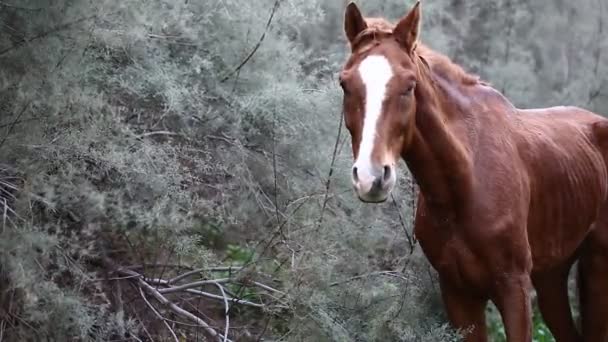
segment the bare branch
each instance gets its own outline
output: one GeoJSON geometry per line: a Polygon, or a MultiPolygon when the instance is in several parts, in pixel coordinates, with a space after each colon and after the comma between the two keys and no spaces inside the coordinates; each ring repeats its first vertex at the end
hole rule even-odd
{"type": "Polygon", "coordinates": [[[357,280],[374,276],[381,276],[394,277],[400,279],[404,281],[408,281],[408,279],[404,277],[401,273],[394,271],[379,271],[377,272],[373,272],[360,275],[351,277],[341,281],[332,283],[331,282],[330,287],[333,287],[339,285],[357,280]]]}
{"type": "Polygon", "coordinates": [[[283,295],[285,295],[285,292],[280,291],[264,284],[260,283],[256,281],[253,281],[252,283],[257,286],[263,289],[273,292],[283,295]]]}
{"type": "Polygon", "coordinates": [[[344,113],[341,113],[339,123],[334,149],[333,150],[329,173],[326,181],[325,188],[325,193],[320,215],[317,225],[318,230],[323,220],[323,217],[329,197],[329,191],[331,183],[331,178],[333,174],[334,167],[339,145],[342,128],[344,117],[344,113]]]}
{"type": "Polygon", "coordinates": [[[24,113],[29,107],[33,100],[29,100],[23,107],[19,113],[17,115],[15,119],[9,127],[0,144],[0,148],[2,147],[5,142],[12,133],[16,125],[19,121],[21,117],[24,113]]]}
{"type": "MultiPolygon", "coordinates": [[[[153,287],[145,281],[140,277],[136,280],[138,280],[138,285],[145,290],[148,294],[152,296],[159,302],[167,307],[172,311],[178,315],[188,319],[196,323],[200,326],[212,336],[221,341],[223,338],[225,342],[231,341],[216,331],[207,323],[200,318],[190,312],[185,310],[169,300],[165,297],[153,287]]],[[[133,271],[122,269],[116,271],[124,275],[137,275],[137,273],[133,271]]]]}
{"type": "Polygon", "coordinates": [[[3,199],[4,201],[3,221],[2,230],[3,231],[5,230],[6,226],[7,216],[8,218],[7,213],[8,205],[6,199],[3,199]]]}
{"type": "MultiPolygon", "coordinates": [[[[225,297],[198,290],[190,289],[186,289],[185,292],[202,296],[207,298],[219,300],[223,301],[225,297]]],[[[260,308],[265,308],[265,305],[263,304],[256,303],[241,299],[229,297],[227,297],[228,300],[233,303],[238,304],[260,308]]]]}
{"type": "Polygon", "coordinates": [[[3,1],[0,1],[0,6],[3,7],[12,8],[20,10],[35,11],[39,11],[45,9],[41,7],[37,8],[33,8],[20,6],[7,3],[3,1]]]}
{"type": "Polygon", "coordinates": [[[74,25],[80,23],[93,19],[97,18],[97,15],[93,15],[82,18],[69,22],[59,25],[53,28],[48,31],[43,32],[28,39],[24,39],[5,49],[0,51],[0,56],[8,53],[9,52],[14,50],[27,43],[33,42],[33,41],[45,38],[51,35],[62,31],[68,29],[74,25]]]}
{"type": "Polygon", "coordinates": [[[178,136],[182,136],[181,134],[169,131],[151,131],[153,132],[149,132],[143,133],[137,136],[137,138],[141,138],[158,135],[178,136]]]}
{"type": "Polygon", "coordinates": [[[410,255],[414,252],[415,243],[411,235],[407,229],[403,216],[402,216],[400,207],[395,199],[393,194],[391,192],[391,198],[393,203],[396,208],[400,223],[408,241],[409,246],[410,250],[410,255]]]}
{"type": "Polygon", "coordinates": [[[139,287],[140,296],[141,296],[144,301],[147,305],[153,312],[165,325],[173,337],[176,342],[179,342],[179,340],[171,327],[168,323],[166,319],[157,311],[147,299],[141,287],[139,287]]]}
{"type": "Polygon", "coordinates": [[[257,51],[261,45],[272,22],[274,16],[280,4],[281,0],[276,0],[274,4],[270,15],[265,28],[260,38],[252,50],[242,62],[231,72],[221,80],[222,83],[226,81],[235,74],[241,70],[244,66],[253,56],[257,51]]]}
{"type": "Polygon", "coordinates": [[[225,311],[225,325],[224,338],[224,342],[226,342],[229,330],[229,307],[228,300],[226,294],[222,285],[218,283],[214,283],[219,289],[224,299],[225,311]]]}
{"type": "MultiPolygon", "coordinates": [[[[223,279],[211,280],[206,280],[198,281],[191,283],[181,285],[158,290],[159,292],[164,294],[178,292],[182,291],[186,289],[195,288],[200,287],[204,285],[211,285],[215,284],[226,283],[231,280],[228,278],[221,278],[223,279]]],[[[169,285],[168,281],[162,281],[164,282],[158,284],[169,285]]]]}
{"type": "Polygon", "coordinates": [[[241,267],[229,266],[227,267],[223,267],[205,268],[201,268],[190,271],[177,276],[169,280],[168,279],[168,284],[173,284],[177,282],[190,276],[197,275],[201,273],[206,271],[215,272],[229,272],[241,270],[241,267]]]}

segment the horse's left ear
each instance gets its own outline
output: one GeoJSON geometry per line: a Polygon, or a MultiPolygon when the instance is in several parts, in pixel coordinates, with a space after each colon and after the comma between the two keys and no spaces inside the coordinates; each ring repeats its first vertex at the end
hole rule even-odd
{"type": "Polygon", "coordinates": [[[360,11],[354,2],[350,2],[346,8],[344,22],[344,26],[345,32],[350,43],[352,45],[357,35],[367,28],[367,25],[360,11]]]}
{"type": "Polygon", "coordinates": [[[421,17],[420,0],[418,0],[414,6],[405,17],[401,19],[394,29],[393,34],[397,41],[410,53],[414,51],[419,34],[420,21],[421,17]]]}

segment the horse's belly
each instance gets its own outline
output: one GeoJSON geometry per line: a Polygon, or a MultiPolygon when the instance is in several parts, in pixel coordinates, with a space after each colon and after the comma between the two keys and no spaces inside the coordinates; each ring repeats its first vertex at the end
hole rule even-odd
{"type": "Polygon", "coordinates": [[[546,186],[544,194],[533,194],[528,221],[528,237],[533,259],[533,270],[545,270],[556,266],[571,258],[590,230],[592,225],[597,219],[601,208],[604,204],[606,199],[606,169],[602,167],[585,173],[581,172],[579,176],[561,176],[561,183],[552,188],[546,186]]]}

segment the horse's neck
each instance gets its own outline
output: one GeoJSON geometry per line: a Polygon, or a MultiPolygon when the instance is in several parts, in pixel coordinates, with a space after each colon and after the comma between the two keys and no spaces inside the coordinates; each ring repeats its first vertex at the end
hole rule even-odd
{"type": "Polygon", "coordinates": [[[444,88],[440,97],[439,90],[428,82],[421,82],[417,88],[416,93],[417,104],[416,127],[411,145],[404,153],[403,157],[420,187],[427,206],[445,219],[457,219],[463,211],[463,206],[470,202],[466,198],[471,192],[472,182],[471,159],[462,139],[456,135],[450,126],[446,110],[453,106],[456,99],[445,98],[451,95],[444,88]]]}

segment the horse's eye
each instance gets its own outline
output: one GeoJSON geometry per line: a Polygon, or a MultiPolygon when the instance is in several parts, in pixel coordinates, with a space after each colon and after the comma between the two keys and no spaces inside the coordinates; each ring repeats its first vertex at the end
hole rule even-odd
{"type": "Polygon", "coordinates": [[[408,96],[412,94],[416,84],[415,83],[411,83],[413,84],[408,85],[401,94],[401,96],[408,96]]]}

